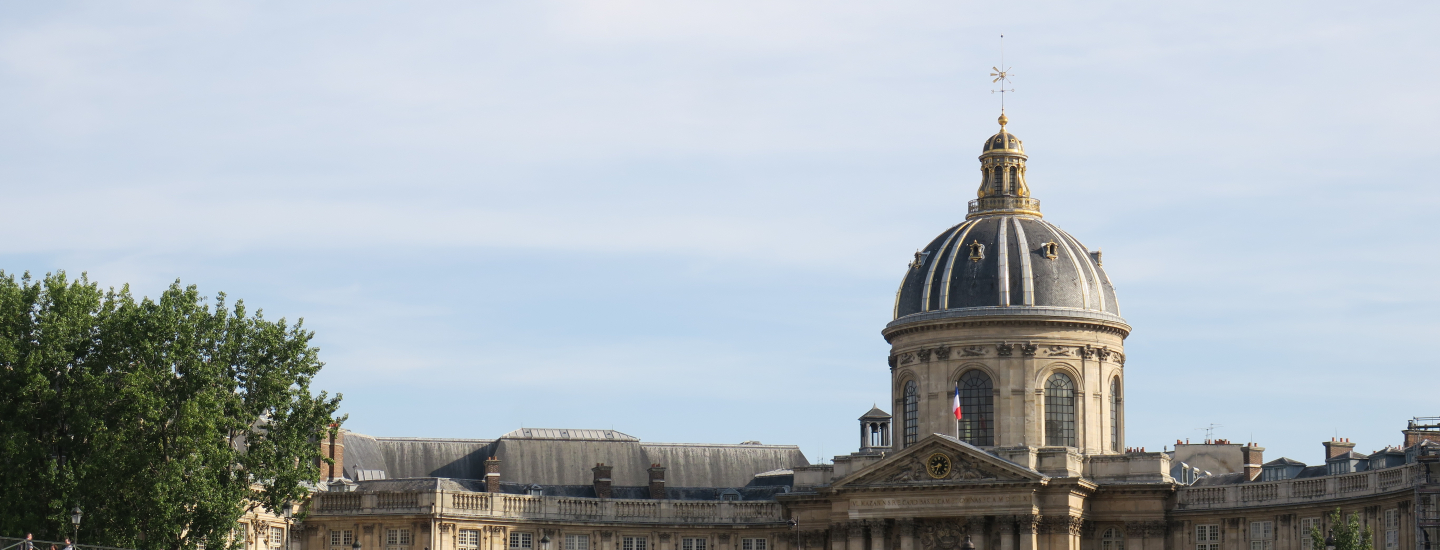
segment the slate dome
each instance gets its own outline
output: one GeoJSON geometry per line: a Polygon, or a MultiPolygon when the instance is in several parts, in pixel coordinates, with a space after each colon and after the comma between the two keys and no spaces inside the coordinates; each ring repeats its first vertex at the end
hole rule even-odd
{"type": "Polygon", "coordinates": [[[966,220],[945,230],[917,252],[898,289],[891,326],[952,317],[1014,316],[1082,319],[1116,326],[1128,334],[1129,326],[1122,320],[1114,288],[1102,265],[1101,252],[1090,250],[1077,239],[1047,220],[1039,213],[1039,201],[1031,198],[1025,178],[1025,157],[1020,140],[1004,129],[1008,119],[1001,115],[1001,130],[986,141],[980,158],[983,176],[977,199],[970,201],[966,220]]]}

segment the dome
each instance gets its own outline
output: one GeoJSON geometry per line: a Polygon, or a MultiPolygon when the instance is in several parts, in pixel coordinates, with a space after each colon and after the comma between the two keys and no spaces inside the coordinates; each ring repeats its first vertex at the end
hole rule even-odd
{"type": "Polygon", "coordinates": [[[983,151],[988,152],[994,150],[1005,150],[1022,153],[1024,152],[1022,143],[1015,135],[1003,130],[987,139],[983,147],[983,151]]]}
{"type": "Polygon", "coordinates": [[[1078,318],[1110,325],[1128,333],[1130,327],[1122,320],[1114,288],[1102,266],[1101,255],[1041,216],[1038,201],[1031,197],[1025,178],[1026,159],[1019,139],[1004,129],[1008,119],[1000,116],[1001,131],[987,140],[980,158],[983,176],[977,199],[970,201],[967,220],[946,230],[916,252],[897,293],[891,326],[951,317],[1032,316],[1078,318]]]}

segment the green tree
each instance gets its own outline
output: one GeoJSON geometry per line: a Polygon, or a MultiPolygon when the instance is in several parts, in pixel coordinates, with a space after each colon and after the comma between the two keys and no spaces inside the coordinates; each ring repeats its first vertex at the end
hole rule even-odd
{"type": "Polygon", "coordinates": [[[1352,513],[1347,520],[1343,518],[1341,510],[1338,508],[1329,515],[1330,534],[1324,533],[1317,527],[1312,528],[1310,534],[1312,541],[1311,549],[1323,550],[1327,547],[1326,542],[1327,536],[1333,536],[1336,550],[1373,550],[1373,533],[1369,527],[1363,525],[1358,513],[1352,513]]]}
{"type": "Polygon", "coordinates": [[[317,442],[336,419],[340,395],[312,394],[308,385],[323,365],[302,322],[268,321],[259,310],[250,315],[241,301],[229,307],[222,293],[211,303],[192,286],[173,284],[156,299],[135,299],[127,287],[103,291],[84,275],[71,282],[62,271],[37,280],[0,272],[0,534],[30,533],[55,540],[70,533],[69,511],[78,505],[84,512],[80,535],[88,543],[162,550],[226,547],[239,516],[258,506],[277,511],[284,502],[301,502],[319,476],[321,457],[317,442]]]}

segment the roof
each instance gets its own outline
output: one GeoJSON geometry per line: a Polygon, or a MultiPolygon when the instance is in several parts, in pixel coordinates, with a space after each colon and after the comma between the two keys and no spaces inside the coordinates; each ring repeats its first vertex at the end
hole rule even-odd
{"type": "Polygon", "coordinates": [[[648,469],[653,463],[666,467],[667,484],[673,487],[744,487],[758,474],[810,464],[798,447],[793,445],[645,443],[633,436],[612,430],[554,430],[534,428],[518,430],[519,436],[506,435],[496,439],[384,438],[346,432],[343,470],[348,478],[362,479],[379,479],[375,471],[382,471],[388,479],[425,478],[484,479],[486,458],[499,458],[502,481],[546,485],[589,485],[593,480],[592,468],[599,462],[613,466],[612,477],[616,486],[643,486],[648,484],[648,469]],[[564,431],[570,438],[558,438],[564,431]]]}
{"type": "Polygon", "coordinates": [[[502,438],[517,439],[548,439],[571,440],[600,441],[641,441],[638,437],[631,436],[614,430],[521,428],[501,436],[502,438]]]}
{"type": "Polygon", "coordinates": [[[1282,457],[1263,464],[1263,466],[1294,466],[1305,467],[1306,464],[1286,457],[1282,457]]]}
{"type": "Polygon", "coordinates": [[[886,328],[905,323],[929,320],[937,316],[1032,315],[1091,318],[1128,327],[1121,318],[1114,288],[1096,256],[1077,240],[1056,226],[1038,217],[1019,215],[984,215],[947,229],[922,248],[904,276],[897,298],[893,322],[886,328]]]}
{"type": "Polygon", "coordinates": [[[874,406],[871,410],[866,413],[859,418],[860,420],[873,419],[889,419],[893,417],[884,411],[877,408],[878,406],[874,406]]]}

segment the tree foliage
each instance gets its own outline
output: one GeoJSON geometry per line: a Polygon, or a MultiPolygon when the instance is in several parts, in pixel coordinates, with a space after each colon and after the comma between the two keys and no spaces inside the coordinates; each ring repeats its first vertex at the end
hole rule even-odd
{"type": "Polygon", "coordinates": [[[83,276],[71,282],[62,271],[39,280],[0,273],[0,496],[0,533],[31,533],[54,540],[71,533],[70,510],[78,505],[83,511],[80,538],[87,543],[150,549],[224,548],[239,516],[258,505],[275,511],[286,501],[299,502],[319,476],[319,440],[333,421],[341,396],[313,395],[308,385],[323,365],[302,322],[268,321],[259,310],[250,315],[241,300],[230,307],[221,293],[212,304],[193,287],[174,283],[156,299],[136,299],[127,288],[103,290],[83,276]]]}
{"type": "Polygon", "coordinates": [[[1364,526],[1358,513],[1352,513],[1347,519],[1342,516],[1342,511],[1338,508],[1328,517],[1331,534],[1324,533],[1317,527],[1312,528],[1309,534],[1312,540],[1311,548],[1321,550],[1327,548],[1326,540],[1327,536],[1334,536],[1336,550],[1373,550],[1373,532],[1368,526],[1364,526]]]}

